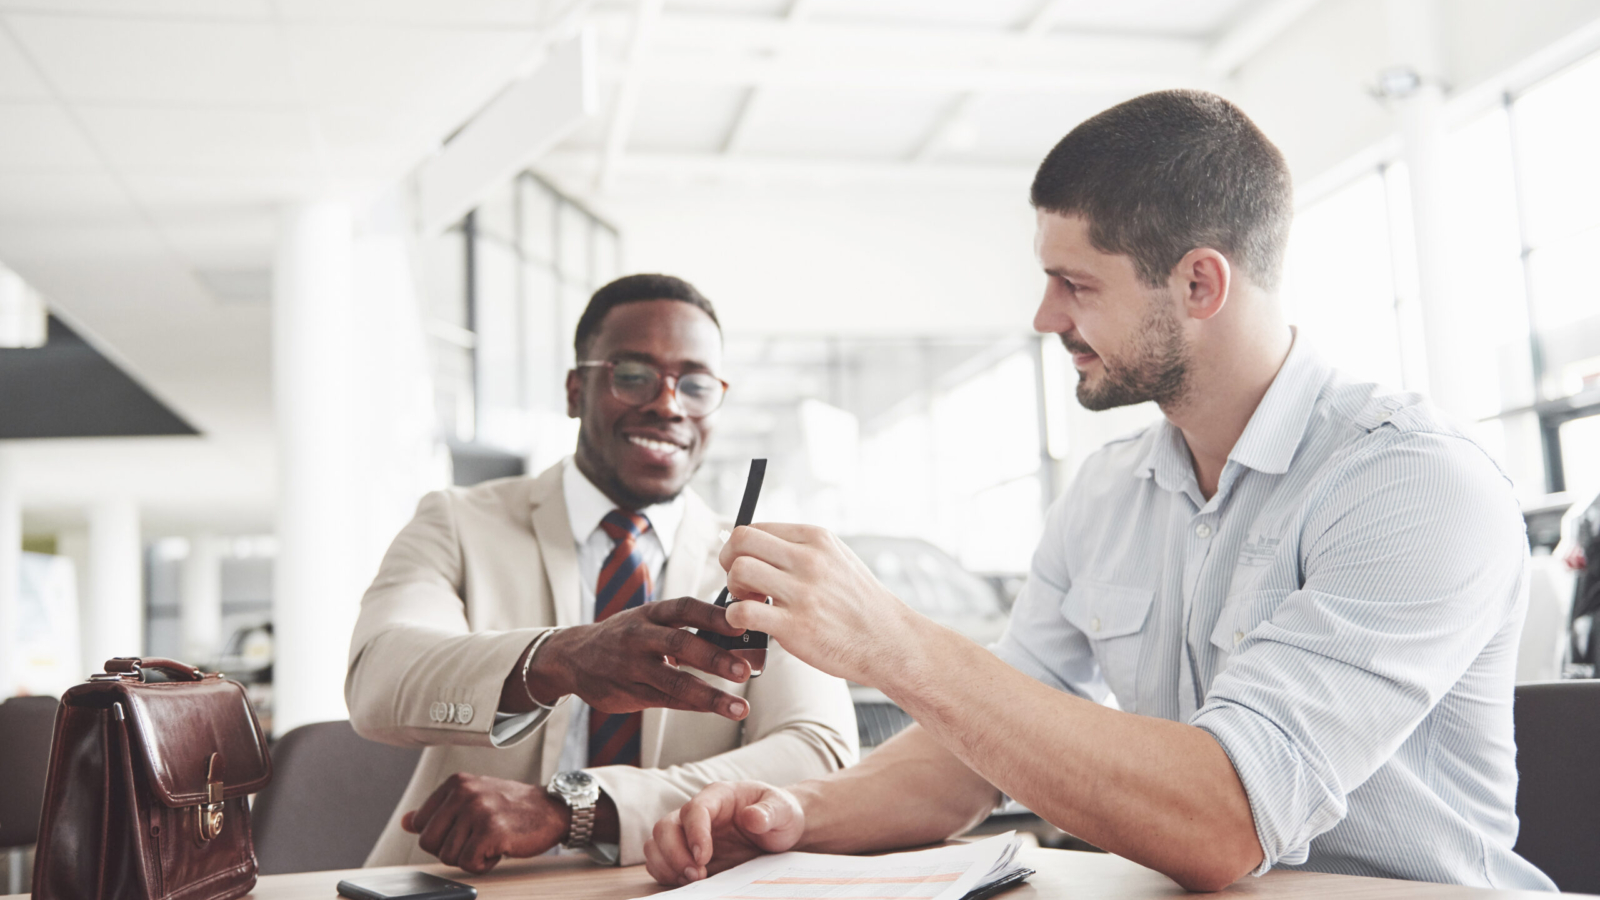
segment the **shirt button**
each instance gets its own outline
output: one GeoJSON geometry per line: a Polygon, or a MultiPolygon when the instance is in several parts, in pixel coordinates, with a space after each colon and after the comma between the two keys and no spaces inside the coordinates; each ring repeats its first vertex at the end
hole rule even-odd
{"type": "Polygon", "coordinates": [[[1236,631],[1233,636],[1233,642],[1236,647],[1242,640],[1245,634],[1241,631],[1236,631]]]}
{"type": "Polygon", "coordinates": [[[1099,632],[1101,628],[1101,621],[1099,617],[1094,617],[1091,621],[1091,630],[1095,632],[1099,632]]]}
{"type": "Polygon", "coordinates": [[[1202,522],[1197,525],[1195,529],[1196,535],[1203,539],[1208,538],[1212,535],[1213,531],[1212,527],[1208,523],[1202,522]]]}

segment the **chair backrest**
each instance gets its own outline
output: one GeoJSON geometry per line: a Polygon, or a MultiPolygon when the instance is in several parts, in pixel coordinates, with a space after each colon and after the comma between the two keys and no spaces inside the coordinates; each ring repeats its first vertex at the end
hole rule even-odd
{"type": "Polygon", "coordinates": [[[1563,892],[1600,893],[1600,751],[1600,680],[1578,680],[1518,685],[1515,689],[1515,721],[1519,781],[1517,807],[1521,827],[1515,851],[1549,875],[1563,892]]]}
{"type": "Polygon", "coordinates": [[[376,743],[357,736],[348,720],[305,725],[291,730],[272,746],[273,781],[256,796],[252,809],[253,838],[262,875],[361,867],[375,844],[415,770],[421,751],[376,743]]]}
{"type": "Polygon", "coordinates": [[[11,698],[0,704],[0,849],[35,844],[46,783],[50,748],[58,702],[55,698],[39,696],[11,698]]]}

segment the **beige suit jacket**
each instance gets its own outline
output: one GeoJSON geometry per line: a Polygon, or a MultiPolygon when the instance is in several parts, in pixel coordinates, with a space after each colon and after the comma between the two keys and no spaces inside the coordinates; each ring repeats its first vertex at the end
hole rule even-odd
{"type": "MultiPolygon", "coordinates": [[[[426,747],[414,775],[366,865],[414,864],[434,861],[398,823],[404,811],[416,809],[450,774],[462,771],[544,785],[554,776],[572,711],[564,702],[530,736],[497,748],[489,739],[503,683],[527,645],[545,629],[581,623],[577,545],[568,522],[560,463],[536,477],[510,478],[428,494],[393,543],[364,599],[352,641],[345,693],[354,728],[362,736],[394,745],[426,747]]],[[[714,686],[748,699],[751,711],[742,724],[704,713],[651,709],[644,712],[641,742],[642,768],[615,766],[590,769],[619,808],[621,864],[640,864],[653,823],[714,781],[750,779],[785,785],[851,765],[858,757],[857,730],[846,686],[786,653],[773,642],[765,673],[740,686],[697,672],[714,686]]],[[[692,596],[714,601],[726,578],[717,562],[723,524],[693,492],[685,492],[685,512],[664,570],[660,597],[692,596]]]]}

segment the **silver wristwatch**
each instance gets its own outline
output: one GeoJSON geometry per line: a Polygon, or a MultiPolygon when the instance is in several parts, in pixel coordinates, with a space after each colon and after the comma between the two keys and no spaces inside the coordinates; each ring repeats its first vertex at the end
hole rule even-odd
{"type": "Polygon", "coordinates": [[[546,792],[566,803],[571,812],[571,825],[567,841],[562,845],[570,849],[587,849],[591,842],[596,808],[601,792],[600,785],[591,775],[581,770],[557,772],[548,787],[546,792]]]}

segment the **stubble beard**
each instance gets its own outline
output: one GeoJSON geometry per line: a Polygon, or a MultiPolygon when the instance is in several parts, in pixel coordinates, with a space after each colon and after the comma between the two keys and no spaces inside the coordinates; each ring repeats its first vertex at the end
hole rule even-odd
{"type": "MultiPolygon", "coordinates": [[[[1164,409],[1180,406],[1189,394],[1190,357],[1181,324],[1161,293],[1157,292],[1147,298],[1147,311],[1136,340],[1124,359],[1110,360],[1101,355],[1102,372],[1099,381],[1091,382],[1085,373],[1080,371],[1076,394],[1079,403],[1088,410],[1099,411],[1153,401],[1164,409]]],[[[1063,335],[1063,342],[1072,352],[1098,352],[1083,344],[1071,342],[1063,335]]]]}

